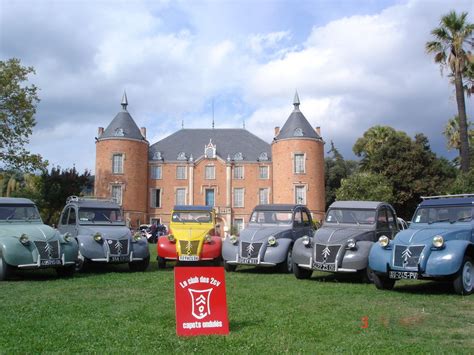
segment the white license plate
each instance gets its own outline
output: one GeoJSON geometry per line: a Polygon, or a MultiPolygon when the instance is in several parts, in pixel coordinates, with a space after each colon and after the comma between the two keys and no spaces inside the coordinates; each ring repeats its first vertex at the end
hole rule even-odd
{"type": "Polygon", "coordinates": [[[243,258],[239,257],[238,259],[238,263],[245,264],[258,264],[258,259],[250,258],[243,258]]]}
{"type": "Polygon", "coordinates": [[[129,256],[110,256],[109,259],[110,262],[126,262],[130,261],[130,260],[129,256]]]}
{"type": "Polygon", "coordinates": [[[389,274],[389,278],[392,279],[418,279],[418,273],[416,272],[406,272],[394,271],[390,271],[389,274]]]}
{"type": "Polygon", "coordinates": [[[180,255],[178,259],[181,261],[199,261],[199,256],[193,255],[180,255]]]}
{"type": "Polygon", "coordinates": [[[41,260],[40,263],[41,266],[51,266],[62,265],[62,263],[60,259],[44,259],[46,260],[41,260]]]}
{"type": "Polygon", "coordinates": [[[323,271],[335,271],[335,264],[327,264],[318,262],[314,262],[314,266],[313,264],[314,269],[320,270],[323,271]]]}

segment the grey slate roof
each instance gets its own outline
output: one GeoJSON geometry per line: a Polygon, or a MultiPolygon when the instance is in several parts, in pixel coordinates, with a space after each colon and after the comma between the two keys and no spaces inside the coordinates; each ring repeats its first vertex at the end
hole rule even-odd
{"type": "Polygon", "coordinates": [[[321,139],[321,138],[302,113],[299,109],[299,104],[300,104],[298,95],[296,92],[294,102],[294,109],[281,129],[278,135],[273,140],[277,140],[293,138],[304,138],[321,139]]]}
{"type": "Polygon", "coordinates": [[[184,152],[188,160],[192,156],[194,161],[198,159],[204,155],[205,148],[211,140],[212,144],[216,146],[216,155],[226,161],[229,156],[231,160],[237,160],[241,152],[242,161],[251,162],[262,160],[261,154],[265,153],[269,161],[271,160],[271,145],[244,129],[182,129],[150,146],[149,153],[149,159],[153,161],[156,152],[160,152],[161,158],[166,161],[177,161],[179,153],[184,152]]]}
{"type": "Polygon", "coordinates": [[[146,140],[142,135],[140,130],[131,116],[128,111],[124,110],[118,113],[100,137],[98,137],[99,140],[109,138],[118,138],[142,140],[146,140]]]}

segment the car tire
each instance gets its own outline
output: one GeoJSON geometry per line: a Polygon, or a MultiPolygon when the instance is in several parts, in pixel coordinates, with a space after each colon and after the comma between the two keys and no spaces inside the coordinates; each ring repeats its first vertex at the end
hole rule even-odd
{"type": "Polygon", "coordinates": [[[213,260],[213,265],[216,266],[222,266],[223,262],[223,260],[221,256],[217,257],[217,258],[213,260]]]}
{"type": "Polygon", "coordinates": [[[158,268],[161,269],[165,269],[166,267],[166,259],[162,257],[158,256],[157,258],[158,268]]]}
{"type": "Polygon", "coordinates": [[[279,271],[285,273],[292,273],[293,271],[292,251],[292,246],[290,245],[287,252],[286,257],[284,261],[278,265],[279,271]]]}
{"type": "Polygon", "coordinates": [[[75,274],[76,270],[76,265],[71,265],[73,266],[69,266],[58,268],[56,268],[56,272],[59,277],[71,277],[75,274]]]}
{"type": "Polygon", "coordinates": [[[453,282],[454,289],[457,294],[464,295],[468,295],[473,293],[474,289],[474,266],[472,258],[465,256],[462,263],[461,267],[456,276],[453,282]]]}
{"type": "Polygon", "coordinates": [[[12,271],[12,267],[6,263],[2,256],[0,254],[0,281],[6,280],[10,275],[12,271]]]}
{"type": "Polygon", "coordinates": [[[379,275],[374,272],[373,273],[373,281],[377,289],[384,290],[392,290],[395,284],[396,280],[388,278],[387,276],[383,275],[379,275]]]}
{"type": "Polygon", "coordinates": [[[88,271],[90,268],[92,264],[92,261],[81,254],[80,249],[78,252],[78,256],[76,261],[75,270],[77,272],[81,272],[88,271]]]}
{"type": "Polygon", "coordinates": [[[374,282],[374,273],[372,269],[368,266],[364,269],[359,271],[360,278],[363,283],[367,283],[369,284],[374,282]]]}
{"type": "Polygon", "coordinates": [[[313,270],[303,268],[299,267],[299,265],[295,263],[293,265],[293,272],[296,278],[299,279],[307,279],[311,278],[313,271],[313,270]]]}
{"type": "Polygon", "coordinates": [[[224,259],[224,269],[228,272],[232,272],[236,271],[237,265],[227,263],[224,259]]]}
{"type": "Polygon", "coordinates": [[[131,262],[129,263],[129,267],[130,271],[135,272],[145,272],[149,265],[150,258],[148,255],[148,257],[140,261],[131,262]]]}

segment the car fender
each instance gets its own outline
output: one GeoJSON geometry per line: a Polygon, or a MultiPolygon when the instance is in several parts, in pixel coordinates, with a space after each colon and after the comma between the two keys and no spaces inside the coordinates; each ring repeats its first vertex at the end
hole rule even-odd
{"type": "Polygon", "coordinates": [[[150,253],[149,252],[148,243],[147,239],[142,237],[137,241],[132,241],[130,245],[131,245],[131,251],[133,251],[133,257],[136,258],[144,258],[149,257],[150,253]]]}
{"type": "Polygon", "coordinates": [[[88,234],[84,235],[85,234],[80,234],[75,237],[79,246],[79,250],[82,256],[91,259],[97,259],[105,257],[105,251],[104,247],[103,242],[98,242],[94,240],[92,236],[88,234]]]}
{"type": "Polygon", "coordinates": [[[208,259],[213,259],[217,258],[221,256],[222,248],[222,240],[219,236],[216,236],[212,237],[212,241],[209,243],[203,243],[201,258],[208,259]]]}
{"type": "Polygon", "coordinates": [[[264,256],[264,261],[277,264],[285,261],[289,249],[293,244],[293,240],[288,238],[278,238],[276,244],[272,246],[267,245],[264,256]]]}
{"type": "Polygon", "coordinates": [[[367,268],[368,262],[368,258],[370,251],[372,247],[375,243],[370,241],[358,241],[356,245],[358,249],[352,250],[346,250],[343,257],[342,262],[342,268],[349,269],[362,270],[367,268]]]}
{"type": "Polygon", "coordinates": [[[425,274],[432,276],[442,276],[455,274],[460,268],[462,264],[464,256],[468,247],[473,245],[470,241],[464,240],[451,240],[445,242],[443,249],[432,249],[426,264],[425,274]]]}
{"type": "Polygon", "coordinates": [[[22,245],[19,241],[17,237],[3,237],[0,243],[0,251],[1,255],[6,263],[13,266],[17,266],[23,264],[29,264],[33,262],[32,251],[34,248],[31,243],[28,245],[22,245]]]}
{"type": "Polygon", "coordinates": [[[223,242],[222,243],[222,256],[224,260],[228,261],[232,261],[236,260],[236,255],[238,254],[239,240],[234,244],[230,242],[229,238],[225,238],[223,242]]]}
{"type": "Polygon", "coordinates": [[[298,238],[295,242],[293,246],[293,255],[292,253],[293,262],[299,265],[308,265],[310,264],[310,260],[313,254],[313,248],[312,246],[313,238],[310,238],[311,242],[312,243],[308,246],[303,245],[302,240],[303,242],[303,238],[298,238]]]}
{"type": "Polygon", "coordinates": [[[368,261],[368,265],[374,272],[383,273],[387,273],[387,265],[389,265],[391,261],[392,253],[392,247],[387,248],[383,248],[379,243],[374,243],[370,250],[369,255],[368,261]]]}
{"type": "Polygon", "coordinates": [[[176,242],[173,243],[169,241],[168,236],[162,236],[158,238],[157,247],[157,255],[164,258],[171,259],[176,259],[177,257],[177,253],[176,242]]]}

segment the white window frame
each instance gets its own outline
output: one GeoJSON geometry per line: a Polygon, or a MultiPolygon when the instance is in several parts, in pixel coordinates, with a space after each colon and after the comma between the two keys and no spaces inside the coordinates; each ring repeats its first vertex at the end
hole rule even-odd
{"type": "Polygon", "coordinates": [[[161,208],[162,198],[162,189],[160,188],[151,188],[150,191],[150,207],[153,208],[161,208]],[[156,201],[156,193],[157,189],[159,192],[159,203],[157,206],[156,201]]]}
{"type": "Polygon", "coordinates": [[[157,180],[162,179],[162,165],[151,165],[150,169],[151,179],[157,180]],[[159,172],[158,174],[156,173],[159,172]]]}
{"type": "Polygon", "coordinates": [[[207,180],[215,180],[215,165],[206,165],[205,168],[205,174],[204,178],[207,180]],[[212,172],[212,174],[209,173],[212,172]]]}
{"type": "Polygon", "coordinates": [[[269,180],[269,166],[267,165],[263,165],[265,166],[259,166],[259,179],[269,180]],[[266,171],[266,175],[265,177],[262,173],[262,170],[264,170],[266,171]]]}
{"type": "Polygon", "coordinates": [[[246,207],[245,206],[245,188],[234,188],[233,191],[233,207],[240,208],[246,207]],[[239,201],[236,199],[236,195],[237,191],[241,191],[241,201],[239,201]],[[240,204],[236,203],[238,202],[242,202],[240,204]]]}
{"type": "Polygon", "coordinates": [[[269,188],[260,188],[259,190],[259,194],[258,201],[259,199],[259,204],[269,204],[269,188]],[[262,197],[262,192],[264,197],[263,199],[262,197]]]}
{"type": "Polygon", "coordinates": [[[180,165],[179,164],[176,168],[176,179],[179,180],[186,180],[187,175],[187,171],[186,166],[180,165]],[[181,170],[183,173],[183,175],[180,175],[181,170]]]}
{"type": "Polygon", "coordinates": [[[307,186],[305,185],[295,185],[294,190],[294,198],[295,204],[299,204],[306,205],[307,193],[306,195],[307,186]],[[302,192],[302,196],[301,200],[299,199],[298,192],[302,192]]]}
{"type": "Polygon", "coordinates": [[[175,188],[175,205],[186,205],[187,195],[187,189],[185,188],[175,188]],[[178,200],[178,191],[184,191],[184,200],[183,202],[179,201],[178,200]]]}
{"type": "Polygon", "coordinates": [[[117,204],[122,205],[123,197],[123,187],[124,186],[115,184],[111,186],[111,199],[117,203],[117,204]],[[118,199],[114,192],[117,192],[115,191],[119,191],[118,199]]]}
{"type": "Polygon", "coordinates": [[[294,173],[297,174],[305,174],[305,168],[306,154],[302,153],[294,153],[293,158],[294,161],[293,162],[294,173]],[[302,160],[300,162],[299,160],[300,156],[302,160]],[[298,160],[297,158],[298,156],[298,160]]]}
{"type": "Polygon", "coordinates": [[[242,165],[235,165],[233,171],[233,179],[237,180],[241,180],[244,179],[244,166],[242,165]],[[240,174],[239,172],[240,170],[240,174]]]}
{"type": "Polygon", "coordinates": [[[112,173],[115,174],[123,174],[124,170],[124,154],[122,153],[114,153],[112,156],[112,173]],[[116,160],[116,158],[119,158],[119,160],[116,160]]]}

